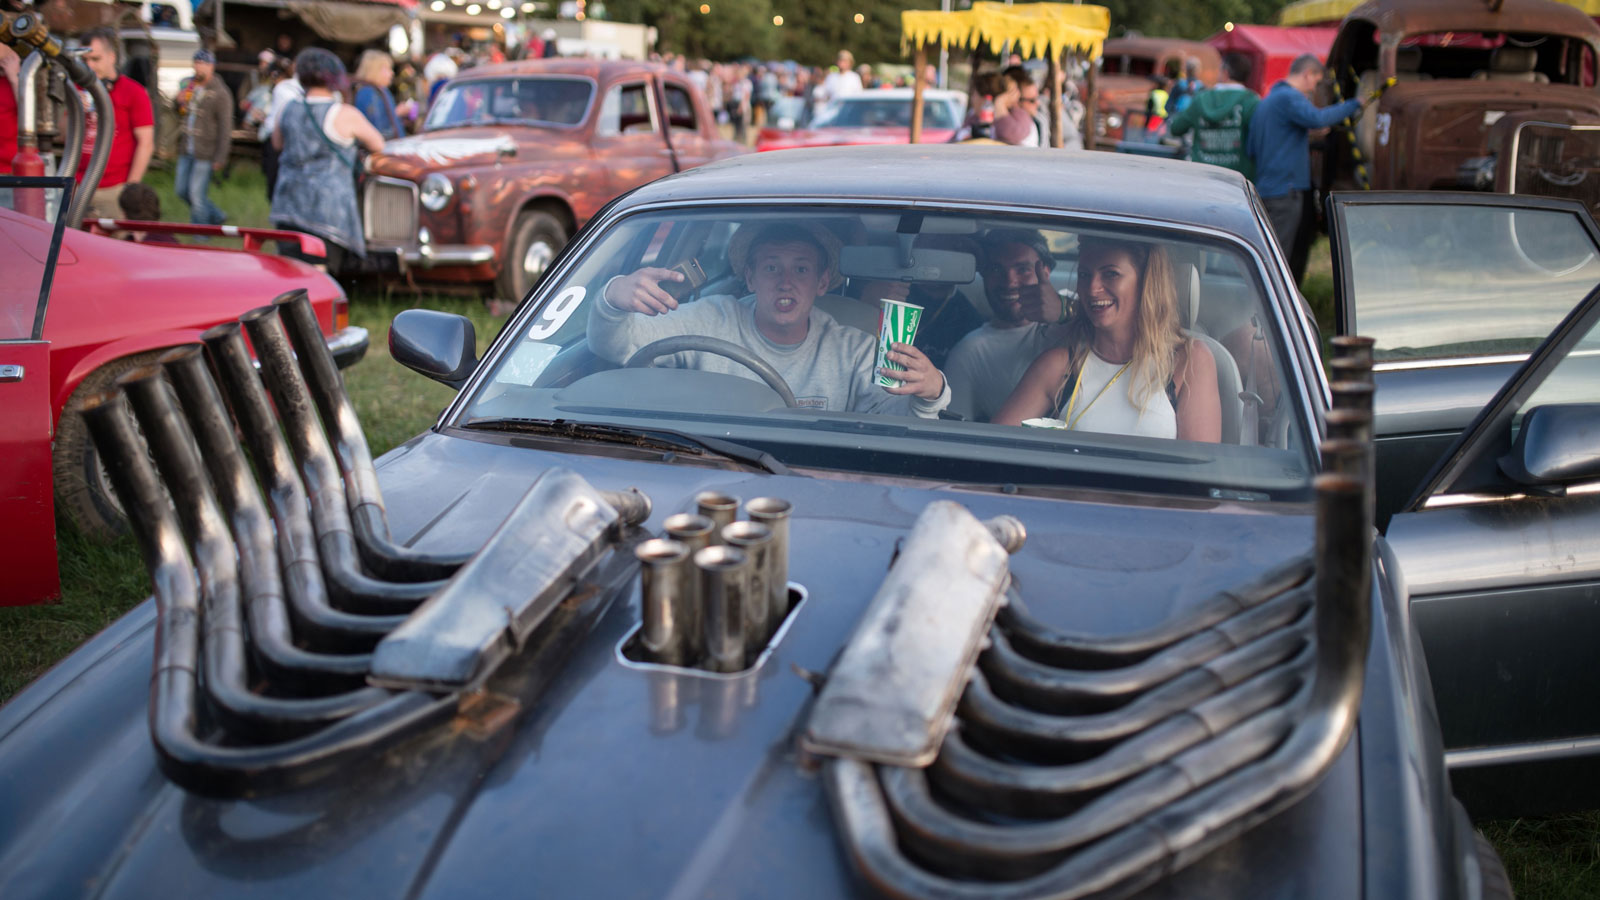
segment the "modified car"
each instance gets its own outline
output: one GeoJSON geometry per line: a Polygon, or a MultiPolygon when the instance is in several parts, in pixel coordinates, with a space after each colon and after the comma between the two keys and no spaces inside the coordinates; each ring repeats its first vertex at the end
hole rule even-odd
{"type": "MultiPolygon", "coordinates": [[[[1147,158],[952,146],[814,149],[730,160],[645,186],[610,206],[561,256],[480,360],[468,320],[422,309],[400,314],[389,333],[394,358],[460,391],[433,428],[374,462],[303,297],[288,294],[124,377],[86,410],[154,577],[155,595],[0,709],[0,890],[9,896],[194,894],[1031,897],[1508,897],[1503,871],[1455,798],[1455,773],[1506,774],[1505,762],[1582,767],[1594,735],[1580,691],[1548,692],[1519,667],[1469,724],[1438,719],[1466,684],[1430,677],[1445,620],[1477,636],[1482,678],[1495,678],[1501,618],[1478,615],[1520,590],[1525,613],[1579,603],[1596,579],[1594,347],[1600,301],[1591,289],[1465,429],[1383,537],[1374,531],[1372,368],[1382,342],[1338,336],[1327,359],[1248,183],[1231,171],[1147,158]],[[1179,438],[1039,419],[1020,425],[954,412],[943,399],[981,390],[951,359],[974,328],[1005,325],[1020,282],[1070,323],[1148,308],[1171,344],[1213,362],[1175,390],[1215,402],[1214,430],[1179,438]],[[1106,300],[1107,248],[1141,260],[1137,290],[1106,300]],[[1472,528],[1506,548],[1448,554],[1472,528]],[[900,338],[901,370],[876,364],[883,334],[900,338]],[[1513,706],[1513,692],[1574,714],[1547,718],[1513,706]],[[761,330],[774,321],[805,329],[798,345],[761,330]]],[[[1168,373],[1139,371],[1125,389],[1165,403],[1168,373]]]]}
{"type": "Polygon", "coordinates": [[[476,67],[449,81],[432,104],[418,134],[391,142],[367,162],[361,200],[369,259],[382,275],[439,287],[459,286],[513,301],[523,298],[571,236],[611,199],[651,180],[746,151],[742,145],[719,136],[714,115],[699,90],[681,73],[659,65],[613,61],[552,59],[476,67]]]}

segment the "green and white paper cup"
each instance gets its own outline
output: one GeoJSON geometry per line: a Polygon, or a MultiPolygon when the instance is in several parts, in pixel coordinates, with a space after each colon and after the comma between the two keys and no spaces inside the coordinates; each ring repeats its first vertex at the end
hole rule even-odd
{"type": "MultiPolygon", "coordinates": [[[[890,346],[894,343],[913,344],[924,308],[919,305],[892,299],[882,299],[876,367],[903,370],[903,366],[889,361],[890,346]]],[[[876,383],[886,387],[899,387],[902,381],[880,374],[876,375],[876,383]]]]}

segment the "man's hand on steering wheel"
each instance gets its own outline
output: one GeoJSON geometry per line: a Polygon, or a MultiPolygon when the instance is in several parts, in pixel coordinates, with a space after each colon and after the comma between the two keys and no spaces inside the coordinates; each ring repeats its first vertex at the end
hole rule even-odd
{"type": "Polygon", "coordinates": [[[912,345],[903,343],[892,343],[887,359],[904,367],[904,371],[882,367],[877,371],[886,377],[901,380],[901,385],[897,387],[884,387],[887,393],[899,395],[912,394],[927,400],[936,400],[942,393],[946,382],[942,373],[923,352],[912,345]]]}
{"type": "Polygon", "coordinates": [[[644,267],[632,273],[610,280],[604,291],[604,299],[617,309],[654,316],[675,310],[679,304],[661,285],[662,281],[682,282],[685,277],[682,273],[670,269],[654,267],[644,267]]]}

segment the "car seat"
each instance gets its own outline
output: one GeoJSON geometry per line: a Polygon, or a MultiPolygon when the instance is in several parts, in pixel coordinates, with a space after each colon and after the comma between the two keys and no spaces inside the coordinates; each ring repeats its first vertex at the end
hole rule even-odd
{"type": "Polygon", "coordinates": [[[1549,83],[1548,75],[1535,71],[1537,54],[1534,48],[1505,45],[1493,50],[1491,57],[1489,70],[1477,70],[1472,76],[1475,80],[1506,81],[1533,83],[1549,83]]]}
{"type": "Polygon", "coordinates": [[[1184,262],[1176,264],[1174,274],[1177,285],[1180,324],[1185,335],[1203,344],[1210,350],[1215,362],[1217,385],[1221,411],[1221,442],[1239,445],[1244,417],[1243,385],[1236,360],[1219,342],[1198,328],[1200,300],[1200,272],[1193,263],[1184,262]]]}

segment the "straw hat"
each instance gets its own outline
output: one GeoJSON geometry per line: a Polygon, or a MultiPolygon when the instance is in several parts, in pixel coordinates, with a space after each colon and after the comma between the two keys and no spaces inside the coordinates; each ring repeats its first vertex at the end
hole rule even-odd
{"type": "Polygon", "coordinates": [[[758,237],[770,230],[797,229],[806,233],[824,250],[826,258],[823,262],[830,275],[828,289],[832,290],[842,284],[843,280],[839,270],[841,243],[837,236],[825,226],[811,222],[780,222],[767,221],[743,224],[733,235],[728,245],[728,255],[733,271],[742,276],[745,270],[749,251],[758,237]]]}

